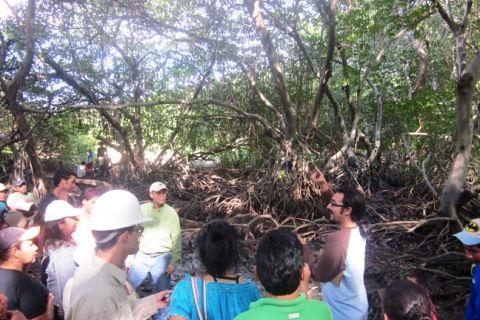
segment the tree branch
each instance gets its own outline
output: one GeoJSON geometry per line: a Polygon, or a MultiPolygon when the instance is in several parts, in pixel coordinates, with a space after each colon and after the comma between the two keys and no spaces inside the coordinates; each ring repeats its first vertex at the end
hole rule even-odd
{"type": "Polygon", "coordinates": [[[268,100],[258,87],[255,78],[253,74],[253,71],[249,70],[247,66],[242,62],[241,61],[237,61],[237,63],[245,74],[249,80],[251,86],[254,90],[257,95],[264,105],[268,109],[274,113],[280,119],[282,119],[282,115],[280,111],[268,100]]]}
{"type": "MultiPolygon", "coordinates": [[[[245,117],[246,118],[257,121],[269,132],[274,139],[280,139],[282,135],[279,130],[270,125],[267,120],[260,115],[246,112],[232,103],[215,99],[172,99],[168,100],[160,100],[149,102],[125,104],[99,104],[79,105],[63,106],[62,109],[49,111],[47,113],[61,113],[70,110],[87,110],[94,109],[103,111],[112,110],[121,110],[126,108],[139,107],[156,107],[160,105],[206,105],[211,104],[228,108],[245,117]]],[[[43,112],[33,108],[23,107],[23,110],[35,113],[43,112]]]]}
{"type": "Polygon", "coordinates": [[[367,79],[368,84],[372,87],[375,93],[377,105],[376,123],[375,127],[374,142],[374,147],[371,151],[368,161],[368,164],[371,165],[375,162],[378,156],[380,150],[381,142],[382,117],[383,115],[383,104],[382,95],[380,90],[374,83],[367,79]]]}
{"type": "Polygon", "coordinates": [[[69,75],[64,71],[62,67],[46,54],[41,52],[40,58],[53,68],[52,69],[56,72],[57,77],[61,79],[71,86],[74,90],[78,92],[82,95],[86,97],[90,102],[95,105],[99,105],[100,103],[94,93],[85,86],[69,75]]]}
{"type": "Polygon", "coordinates": [[[285,82],[281,64],[270,35],[266,27],[265,22],[260,11],[260,0],[244,0],[244,3],[248,10],[251,16],[264,49],[267,57],[277,93],[282,106],[285,125],[285,131],[284,135],[286,140],[289,141],[297,137],[297,125],[296,112],[292,105],[285,82]]]}
{"type": "Polygon", "coordinates": [[[34,54],[34,39],[33,35],[35,10],[35,0],[29,0],[26,11],[26,16],[24,34],[25,37],[26,53],[22,61],[21,65],[7,89],[7,94],[12,97],[16,97],[21,86],[23,85],[32,65],[34,54]]]}
{"type": "Polygon", "coordinates": [[[336,27],[335,12],[337,4],[337,0],[331,0],[328,2],[325,0],[316,0],[317,7],[323,7],[323,11],[326,12],[327,25],[328,29],[328,40],[327,53],[322,71],[318,90],[317,90],[311,115],[311,121],[309,127],[309,131],[316,129],[318,122],[318,118],[320,114],[320,109],[325,93],[326,86],[332,74],[332,62],[334,54],[336,41],[335,33],[336,31],[336,27]]]}
{"type": "Polygon", "coordinates": [[[444,20],[447,24],[453,33],[456,33],[458,29],[458,27],[457,23],[455,23],[439,2],[438,0],[431,0],[434,5],[436,6],[439,13],[444,20]]]}
{"type": "Polygon", "coordinates": [[[464,14],[462,21],[462,26],[466,26],[468,22],[468,17],[471,11],[472,5],[472,1],[470,0],[465,1],[467,2],[465,9],[464,14]]]}

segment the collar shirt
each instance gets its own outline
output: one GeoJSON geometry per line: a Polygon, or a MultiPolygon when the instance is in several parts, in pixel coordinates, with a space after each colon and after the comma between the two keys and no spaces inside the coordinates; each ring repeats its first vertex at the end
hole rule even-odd
{"type": "Polygon", "coordinates": [[[94,255],[88,259],[80,266],[70,284],[65,288],[64,299],[69,300],[64,304],[67,320],[76,320],[85,319],[94,320],[98,319],[139,320],[144,320],[149,318],[153,315],[158,312],[155,296],[151,295],[142,299],[138,299],[133,289],[126,281],[126,271],[94,255]]]}

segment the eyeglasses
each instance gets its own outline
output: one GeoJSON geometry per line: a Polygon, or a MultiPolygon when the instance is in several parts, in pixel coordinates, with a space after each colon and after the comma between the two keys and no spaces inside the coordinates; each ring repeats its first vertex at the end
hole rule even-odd
{"type": "Polygon", "coordinates": [[[141,235],[142,234],[144,230],[144,226],[140,225],[138,225],[134,227],[133,230],[134,231],[135,231],[139,234],[141,235]]]}
{"type": "Polygon", "coordinates": [[[329,204],[330,206],[337,207],[347,207],[343,204],[338,204],[334,202],[330,201],[329,204]]]}

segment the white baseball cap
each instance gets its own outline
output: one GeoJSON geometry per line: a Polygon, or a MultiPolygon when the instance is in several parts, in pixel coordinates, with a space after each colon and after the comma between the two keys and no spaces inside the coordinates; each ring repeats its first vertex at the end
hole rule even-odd
{"type": "Polygon", "coordinates": [[[163,182],[157,181],[152,184],[149,189],[150,192],[157,192],[162,190],[166,190],[167,188],[165,184],[163,182]]]}
{"type": "Polygon", "coordinates": [[[47,207],[45,213],[45,222],[56,221],[68,217],[75,217],[81,215],[81,209],[76,209],[66,201],[62,200],[53,200],[47,207]]]}
{"type": "Polygon", "coordinates": [[[3,191],[8,190],[8,188],[5,184],[1,183],[0,184],[0,192],[3,191]]]}

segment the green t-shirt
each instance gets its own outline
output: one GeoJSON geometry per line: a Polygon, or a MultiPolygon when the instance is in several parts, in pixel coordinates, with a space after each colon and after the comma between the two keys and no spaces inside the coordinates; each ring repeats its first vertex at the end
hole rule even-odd
{"type": "Polygon", "coordinates": [[[272,298],[262,298],[257,301],[250,304],[249,310],[239,315],[235,320],[255,320],[259,319],[266,320],[315,320],[333,320],[332,314],[327,304],[319,300],[308,300],[305,294],[302,292],[298,298],[290,300],[283,300],[272,298]]]}
{"type": "Polygon", "coordinates": [[[170,206],[166,204],[155,210],[151,201],[142,205],[141,207],[143,215],[150,217],[154,220],[143,224],[145,228],[144,232],[140,240],[140,244],[139,248],[141,252],[148,254],[171,252],[173,257],[171,263],[176,264],[180,261],[181,255],[182,244],[180,223],[179,218],[175,210],[170,206]]]}

